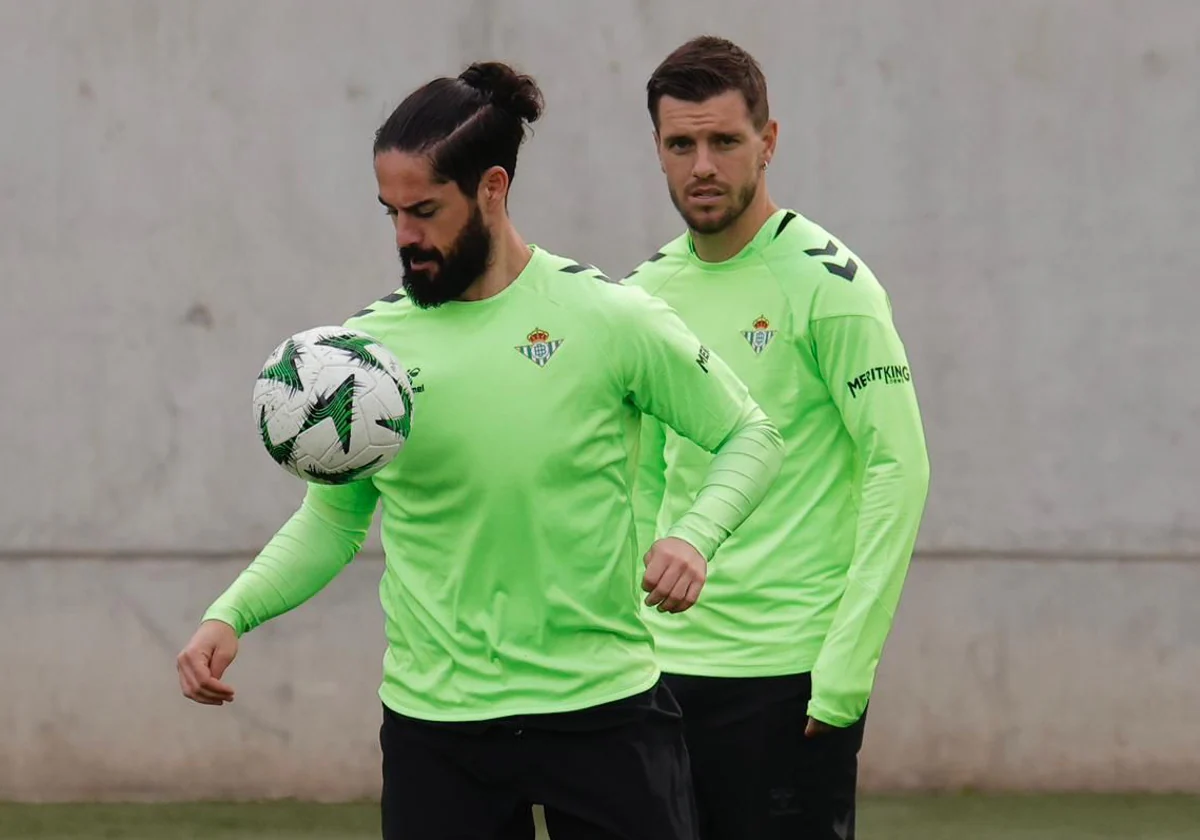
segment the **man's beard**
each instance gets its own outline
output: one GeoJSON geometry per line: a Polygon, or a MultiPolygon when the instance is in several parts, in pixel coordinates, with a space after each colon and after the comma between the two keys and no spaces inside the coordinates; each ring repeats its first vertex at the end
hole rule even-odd
{"type": "Polygon", "coordinates": [[[719,216],[692,216],[687,210],[685,200],[678,198],[673,190],[669,190],[672,202],[690,229],[697,233],[706,235],[719,233],[734,224],[745,212],[756,196],[759,183],[757,178],[733,193],[734,203],[719,216]]]}
{"type": "Polygon", "coordinates": [[[421,308],[434,308],[461,298],[468,288],[482,276],[486,270],[491,257],[492,237],[484,223],[479,207],[475,206],[468,221],[445,254],[435,249],[401,248],[399,254],[404,271],[402,283],[404,289],[415,305],[421,308]],[[411,269],[412,262],[433,261],[437,266],[436,272],[411,269]]]}

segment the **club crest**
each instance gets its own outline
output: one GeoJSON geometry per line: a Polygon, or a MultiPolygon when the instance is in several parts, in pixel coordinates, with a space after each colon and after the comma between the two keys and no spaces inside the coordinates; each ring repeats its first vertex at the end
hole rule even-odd
{"type": "Polygon", "coordinates": [[[546,331],[539,328],[531,332],[527,337],[528,343],[523,345],[519,345],[515,349],[528,359],[540,367],[544,367],[563,343],[563,339],[551,339],[546,331]]]}
{"type": "Polygon", "coordinates": [[[775,330],[770,329],[770,323],[765,316],[760,316],[753,324],[752,329],[742,332],[743,337],[747,340],[755,354],[761,354],[766,348],[776,334],[775,330]]]}

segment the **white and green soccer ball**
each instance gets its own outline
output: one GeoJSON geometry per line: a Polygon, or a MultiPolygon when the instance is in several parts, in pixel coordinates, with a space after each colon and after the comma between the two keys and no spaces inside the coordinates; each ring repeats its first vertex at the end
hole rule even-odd
{"type": "Polygon", "coordinates": [[[413,412],[412,385],[402,364],[391,352],[365,333],[343,327],[323,326],[300,332],[281,343],[268,357],[258,377],[253,392],[254,416],[266,451],[279,466],[297,477],[317,484],[344,484],[368,478],[388,465],[402,449],[410,433],[413,412]]]}

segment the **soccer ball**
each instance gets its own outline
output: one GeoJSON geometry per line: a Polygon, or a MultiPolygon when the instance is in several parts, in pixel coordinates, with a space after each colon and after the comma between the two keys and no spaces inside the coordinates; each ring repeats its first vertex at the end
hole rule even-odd
{"type": "Polygon", "coordinates": [[[254,415],[265,449],[275,463],[297,477],[317,484],[344,484],[369,478],[390,463],[403,447],[410,432],[413,413],[412,385],[400,360],[368,334],[342,327],[324,326],[297,333],[280,344],[267,359],[258,376],[253,393],[254,415]]]}

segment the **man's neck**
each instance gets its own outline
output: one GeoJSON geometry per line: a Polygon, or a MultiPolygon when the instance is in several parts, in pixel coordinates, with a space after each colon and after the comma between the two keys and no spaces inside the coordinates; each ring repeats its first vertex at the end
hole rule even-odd
{"type": "Polygon", "coordinates": [[[771,199],[764,183],[752,203],[728,228],[713,234],[703,234],[692,231],[692,240],[697,257],[704,262],[718,263],[726,261],[741,252],[757,234],[770,217],[779,209],[771,199]]]}
{"type": "Polygon", "coordinates": [[[532,251],[511,223],[505,222],[493,240],[492,245],[492,256],[485,274],[463,292],[462,301],[479,301],[495,296],[511,285],[526,267],[532,256],[532,251]]]}

